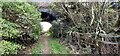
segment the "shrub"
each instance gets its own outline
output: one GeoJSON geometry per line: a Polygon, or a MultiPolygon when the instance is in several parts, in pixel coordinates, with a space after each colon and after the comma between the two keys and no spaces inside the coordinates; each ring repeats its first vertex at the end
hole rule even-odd
{"type": "Polygon", "coordinates": [[[40,17],[40,13],[38,12],[36,7],[35,6],[30,4],[26,2],[15,2],[17,3],[13,2],[8,2],[10,3],[3,3],[3,8],[2,6],[3,12],[3,18],[20,26],[20,30],[22,30],[22,34],[27,33],[30,37],[34,38],[38,38],[41,30],[40,31],[40,27],[39,23],[41,19],[40,17]]]}
{"type": "Polygon", "coordinates": [[[0,17],[0,37],[1,37],[5,40],[0,41],[0,54],[15,54],[19,51],[18,50],[22,48],[22,45],[18,44],[17,43],[16,45],[17,41],[22,42],[24,42],[19,39],[23,38],[21,39],[24,40],[26,43],[28,40],[29,39],[33,41],[32,39],[37,39],[39,36],[41,30],[40,27],[39,23],[41,19],[40,15],[42,15],[37,11],[37,7],[34,5],[30,4],[27,2],[6,2],[8,3],[3,3],[1,4],[0,2],[0,14],[1,12],[0,17]],[[23,35],[28,34],[25,36],[23,35]],[[30,37],[30,38],[27,37],[31,36],[30,37]],[[2,10],[1,8],[2,6],[2,10]]]}
{"type": "Polygon", "coordinates": [[[12,37],[10,38],[15,37],[13,38],[20,36],[21,31],[19,29],[20,26],[14,23],[12,23],[8,21],[4,20],[6,19],[1,19],[0,17],[0,23],[2,27],[0,27],[1,31],[0,36],[12,37]]]}
{"type": "Polygon", "coordinates": [[[17,54],[18,49],[21,49],[23,47],[21,45],[13,43],[8,41],[3,40],[1,41],[0,42],[0,54],[17,54]]]}

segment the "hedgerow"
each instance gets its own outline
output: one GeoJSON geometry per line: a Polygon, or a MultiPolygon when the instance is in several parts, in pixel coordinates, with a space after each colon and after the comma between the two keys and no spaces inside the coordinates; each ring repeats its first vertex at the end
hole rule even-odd
{"type": "Polygon", "coordinates": [[[22,49],[23,45],[21,44],[24,42],[24,41],[28,43],[32,41],[27,42],[30,38],[33,42],[33,39],[36,40],[37,40],[40,34],[41,30],[39,23],[41,19],[40,15],[42,14],[37,11],[37,7],[36,6],[31,4],[32,3],[24,2],[1,2],[0,5],[0,40],[2,39],[2,41],[0,41],[0,50],[0,54],[17,54],[19,49],[22,49]],[[18,42],[22,42],[22,43],[18,43],[18,42]]]}
{"type": "Polygon", "coordinates": [[[30,4],[26,2],[11,2],[7,3],[3,3],[3,7],[2,5],[3,13],[2,11],[3,15],[3,19],[4,18],[9,21],[14,23],[20,26],[20,31],[21,29],[23,34],[26,33],[33,38],[38,38],[40,33],[40,27],[39,23],[41,19],[40,17],[40,13],[38,12],[36,7],[35,6],[30,4]]]}
{"type": "Polygon", "coordinates": [[[15,43],[3,40],[1,41],[0,42],[0,54],[17,54],[17,51],[22,48],[22,45],[16,44],[15,43]]]}
{"type": "Polygon", "coordinates": [[[1,19],[0,17],[0,23],[2,27],[0,27],[1,31],[0,36],[4,36],[8,37],[15,38],[19,36],[20,36],[21,31],[20,30],[19,28],[20,26],[14,23],[12,23],[4,19],[1,19]]]}

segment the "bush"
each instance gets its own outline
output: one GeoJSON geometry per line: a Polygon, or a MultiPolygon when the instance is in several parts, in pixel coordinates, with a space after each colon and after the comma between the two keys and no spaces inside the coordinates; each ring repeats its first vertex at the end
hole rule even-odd
{"type": "Polygon", "coordinates": [[[22,48],[22,46],[18,44],[13,43],[8,41],[3,40],[1,41],[0,42],[0,54],[17,54],[17,51],[22,48]]]}
{"type": "Polygon", "coordinates": [[[0,36],[12,37],[10,38],[15,37],[13,38],[20,36],[21,31],[19,29],[20,26],[16,25],[18,24],[12,23],[11,22],[4,20],[6,19],[1,19],[0,17],[0,23],[2,27],[0,27],[1,31],[0,36]]]}
{"type": "Polygon", "coordinates": [[[27,2],[9,2],[5,3],[0,3],[0,14],[1,12],[0,17],[0,38],[1,36],[3,40],[1,41],[0,42],[0,54],[17,54],[18,50],[22,48],[22,45],[18,44],[16,44],[18,40],[18,42],[20,42],[24,42],[24,41],[26,42],[30,39],[31,41],[30,42],[35,40],[31,40],[33,39],[37,39],[39,36],[41,30],[40,27],[39,23],[41,19],[40,15],[42,15],[37,11],[37,7],[34,5],[30,4],[27,2]],[[22,41],[21,40],[22,37],[22,40],[25,40],[23,41],[22,41]]]}
{"type": "Polygon", "coordinates": [[[41,30],[40,31],[40,27],[39,23],[41,19],[40,17],[40,13],[38,12],[36,7],[35,6],[30,4],[26,2],[19,2],[13,3],[15,2],[12,2],[8,3],[3,3],[3,8],[2,6],[3,12],[3,18],[4,18],[9,21],[14,23],[20,26],[20,30],[22,30],[22,34],[27,33],[30,37],[34,38],[38,38],[41,30]]]}

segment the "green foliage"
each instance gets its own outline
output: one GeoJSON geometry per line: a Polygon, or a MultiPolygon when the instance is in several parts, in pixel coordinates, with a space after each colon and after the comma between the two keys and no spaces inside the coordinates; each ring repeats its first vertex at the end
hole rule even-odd
{"type": "Polygon", "coordinates": [[[8,41],[3,40],[1,41],[0,42],[0,54],[17,54],[18,49],[21,49],[23,47],[21,45],[13,43],[8,41]]]}
{"type": "Polygon", "coordinates": [[[60,41],[57,39],[50,39],[49,41],[49,45],[51,49],[51,53],[54,54],[69,54],[69,50],[67,49],[57,41],[60,41]]]}
{"type": "Polygon", "coordinates": [[[2,2],[0,2],[0,19],[2,16],[2,7],[1,9],[2,5],[2,2]]]}
{"type": "Polygon", "coordinates": [[[32,54],[41,54],[42,52],[43,47],[44,49],[44,45],[41,41],[41,43],[38,43],[37,47],[32,49],[32,54]]]}
{"type": "Polygon", "coordinates": [[[3,8],[2,6],[3,10],[3,18],[5,18],[5,19],[15,23],[21,26],[22,31],[25,33],[29,34],[31,37],[38,38],[41,30],[40,31],[40,27],[39,23],[41,18],[40,19],[40,14],[37,10],[37,8],[33,5],[30,4],[26,2],[19,2],[13,3],[15,2],[12,2],[8,3],[3,3],[3,8]]]}
{"type": "Polygon", "coordinates": [[[18,24],[12,23],[11,22],[4,20],[6,19],[1,19],[0,17],[0,23],[2,27],[0,27],[1,31],[0,36],[10,37],[13,38],[11,37],[16,37],[20,36],[21,31],[19,29],[20,26],[16,25],[18,24]]]}
{"type": "MultiPolygon", "coordinates": [[[[47,41],[49,41],[49,45],[51,52],[51,54],[69,54],[69,49],[67,49],[62,45],[58,42],[60,40],[52,38],[47,41]]],[[[38,45],[34,48],[32,50],[32,54],[42,54],[42,51],[44,47],[44,43],[42,42],[38,43],[38,45]]]]}
{"type": "MultiPolygon", "coordinates": [[[[9,39],[10,38],[14,38],[22,36],[25,32],[26,33],[32,38],[30,39],[34,38],[37,39],[39,36],[41,30],[40,27],[39,23],[41,19],[40,14],[37,10],[37,7],[34,5],[30,4],[27,2],[8,2],[6,3],[0,3],[0,13],[2,13],[0,16],[0,37],[4,37],[3,36],[9,39]],[[2,10],[1,8],[2,6],[2,10]]],[[[16,44],[13,42],[11,41],[15,41],[10,39],[11,42],[7,41],[4,40],[0,41],[0,54],[17,54],[18,50],[22,48],[22,46],[18,44],[16,44]]]]}

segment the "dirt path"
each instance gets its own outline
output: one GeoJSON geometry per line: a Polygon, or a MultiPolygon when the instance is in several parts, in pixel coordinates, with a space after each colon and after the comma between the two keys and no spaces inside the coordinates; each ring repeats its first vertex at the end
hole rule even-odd
{"type": "Polygon", "coordinates": [[[43,34],[44,35],[41,35],[37,42],[38,43],[35,43],[31,45],[30,45],[23,49],[18,52],[20,54],[33,54],[31,52],[33,48],[37,48],[37,46],[39,43],[43,43],[44,44],[44,48],[40,51],[42,51],[42,54],[50,54],[51,53],[50,50],[48,41],[49,37],[47,35],[43,34]]]}
{"type": "Polygon", "coordinates": [[[27,48],[22,49],[19,54],[52,54],[50,53],[54,54],[52,53],[58,54],[63,53],[61,54],[65,54],[69,53],[68,50],[67,51],[65,47],[64,49],[64,45],[63,47],[60,43],[59,45],[58,39],[53,39],[48,36],[45,34],[44,34],[40,36],[37,42],[31,45],[26,47],[27,48]]]}
{"type": "Polygon", "coordinates": [[[44,41],[43,40],[44,44],[44,47],[42,51],[43,51],[43,54],[50,54],[51,53],[50,50],[48,41],[49,37],[44,34],[42,37],[42,38],[44,41]]]}

